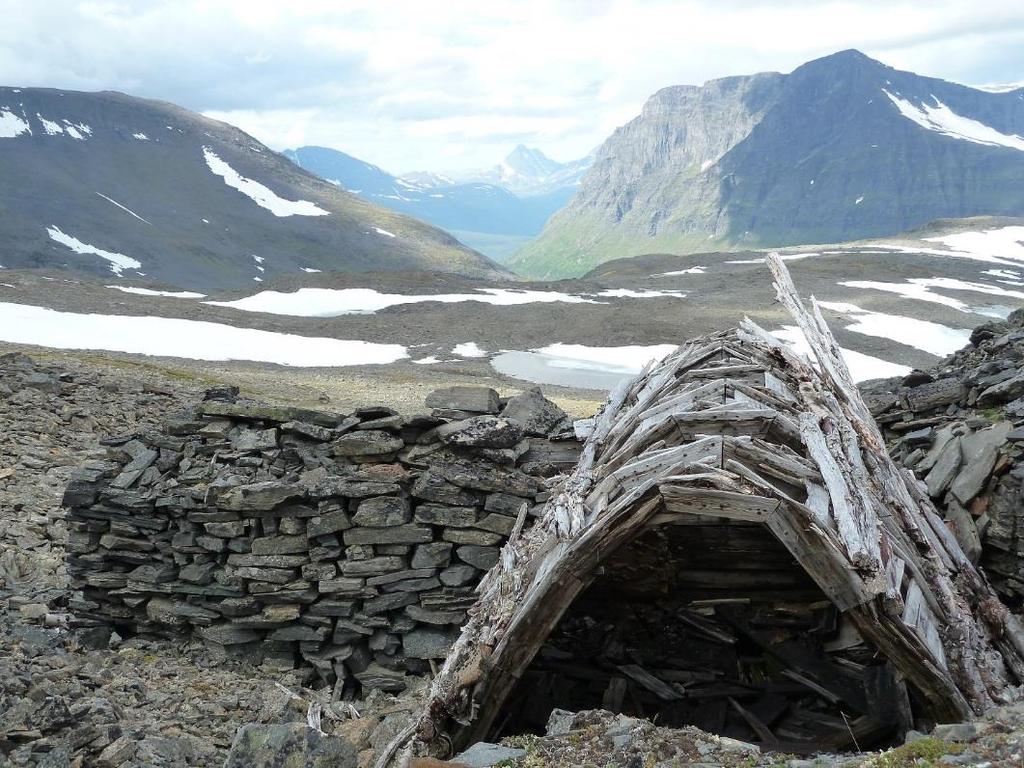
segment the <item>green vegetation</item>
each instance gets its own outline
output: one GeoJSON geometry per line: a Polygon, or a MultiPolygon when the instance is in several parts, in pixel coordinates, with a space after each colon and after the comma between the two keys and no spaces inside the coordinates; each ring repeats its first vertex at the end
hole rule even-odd
{"type": "Polygon", "coordinates": [[[963,745],[948,742],[932,737],[924,737],[898,747],[885,751],[861,764],[859,768],[931,768],[938,765],[936,761],[944,755],[957,754],[963,750],[963,745]]]}

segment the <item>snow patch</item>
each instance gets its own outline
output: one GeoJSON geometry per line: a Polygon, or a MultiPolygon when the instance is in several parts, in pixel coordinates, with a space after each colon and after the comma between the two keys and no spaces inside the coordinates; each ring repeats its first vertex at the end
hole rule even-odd
{"type": "Polygon", "coordinates": [[[27,121],[13,112],[8,110],[0,109],[0,138],[14,138],[20,135],[25,134],[32,135],[31,129],[27,121]]]}
{"type": "Polygon", "coordinates": [[[223,178],[226,185],[237,190],[251,199],[259,206],[272,212],[275,216],[284,217],[295,215],[312,216],[329,215],[329,211],[324,210],[311,202],[302,200],[292,201],[281,198],[266,186],[254,180],[242,176],[208,147],[203,146],[204,159],[212,173],[223,178]]]}
{"type": "Polygon", "coordinates": [[[240,299],[224,302],[208,302],[214,305],[230,307],[244,311],[296,316],[315,317],[374,313],[391,306],[427,302],[454,303],[474,301],[500,306],[558,302],[569,303],[601,303],[592,299],[554,291],[518,290],[499,288],[479,289],[478,293],[454,294],[433,294],[413,295],[381,293],[374,289],[357,288],[337,289],[315,288],[301,288],[293,292],[265,291],[240,299]]]}
{"type": "Polygon", "coordinates": [[[302,272],[311,273],[320,273],[323,271],[318,269],[305,267],[304,268],[300,268],[302,272]]]}
{"type": "MultiPolygon", "coordinates": [[[[907,375],[912,371],[911,367],[886,361],[882,359],[844,348],[839,349],[855,383],[867,380],[907,375]]],[[[812,354],[810,348],[802,331],[798,326],[788,325],[770,332],[793,349],[792,350],[812,360],[812,354]]]]}
{"type": "Polygon", "coordinates": [[[972,309],[965,301],[933,292],[932,288],[937,288],[955,291],[962,291],[1014,298],[1024,300],[1024,293],[982,283],[967,282],[951,278],[936,277],[934,278],[910,278],[904,283],[891,283],[871,281],[850,281],[840,282],[839,285],[853,288],[877,290],[896,294],[906,298],[940,304],[962,312],[973,312],[985,314],[972,309]]]}
{"type": "Polygon", "coordinates": [[[664,291],[643,289],[636,290],[620,288],[618,289],[610,289],[599,292],[597,296],[621,298],[644,298],[667,297],[676,297],[681,298],[687,295],[681,291],[669,290],[664,291]]]}
{"type": "MultiPolygon", "coordinates": [[[[822,255],[820,252],[803,252],[805,253],[783,254],[779,254],[782,261],[795,261],[822,255]]],[[[765,258],[756,258],[747,260],[734,260],[726,261],[727,264],[758,264],[765,263],[765,258]]],[[[840,252],[829,252],[832,253],[842,253],[840,252]]]]}
{"type": "Polygon", "coordinates": [[[999,146],[1024,151],[1024,137],[1013,134],[1005,134],[976,120],[957,114],[933,95],[935,106],[927,104],[915,105],[883,89],[884,93],[898,109],[903,116],[924,128],[952,138],[989,146],[999,146]]]}
{"type": "Polygon", "coordinates": [[[846,330],[865,335],[886,339],[915,348],[936,356],[944,356],[960,349],[969,342],[970,329],[958,329],[932,322],[901,316],[869,311],[852,304],[835,302],[818,302],[822,308],[850,317],[854,322],[850,325],[845,326],[846,330]]]}
{"type": "Polygon", "coordinates": [[[657,274],[651,274],[652,278],[674,278],[675,275],[680,274],[702,274],[708,271],[708,267],[702,266],[692,266],[688,269],[678,269],[673,272],[660,272],[657,274]]]}
{"type": "Polygon", "coordinates": [[[435,356],[430,356],[422,358],[415,360],[410,361],[415,364],[427,365],[436,364],[441,362],[441,360],[435,356]]]}
{"type": "Polygon", "coordinates": [[[46,134],[51,136],[62,135],[64,131],[63,127],[57,122],[48,120],[38,113],[36,115],[43,127],[46,134]]]}
{"type": "Polygon", "coordinates": [[[112,272],[120,277],[124,269],[139,269],[143,265],[138,261],[119,253],[107,251],[85,243],[70,235],[63,232],[56,226],[46,228],[51,239],[69,248],[76,253],[86,255],[95,255],[108,261],[112,272]]]}
{"type": "Polygon", "coordinates": [[[396,236],[395,234],[389,231],[383,229],[379,227],[373,227],[374,231],[381,235],[386,236],[391,238],[395,238],[396,236]]]}
{"type": "Polygon", "coordinates": [[[149,137],[144,133],[138,132],[140,133],[133,133],[132,136],[134,138],[141,141],[148,141],[149,137]]]}
{"type": "Polygon", "coordinates": [[[480,348],[475,342],[459,343],[452,349],[452,353],[464,358],[479,358],[487,356],[487,352],[480,348]]]}
{"type": "Polygon", "coordinates": [[[858,205],[862,203],[864,199],[864,195],[860,196],[854,201],[854,205],[858,205]]]}
{"type": "Polygon", "coordinates": [[[111,285],[105,287],[127,293],[148,296],[168,297],[186,299],[194,299],[205,298],[206,294],[186,291],[164,291],[131,286],[111,285]]]}
{"type": "Polygon", "coordinates": [[[244,360],[292,366],[321,366],[328,367],[391,363],[407,357],[406,347],[400,345],[304,336],[243,328],[217,323],[151,316],[127,316],[63,312],[37,306],[0,302],[0,340],[63,349],[101,349],[110,351],[211,361],[244,360]]]}

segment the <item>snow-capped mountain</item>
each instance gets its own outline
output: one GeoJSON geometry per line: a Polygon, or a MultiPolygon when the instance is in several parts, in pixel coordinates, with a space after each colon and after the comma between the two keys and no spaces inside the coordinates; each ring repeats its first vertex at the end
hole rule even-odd
{"type": "Polygon", "coordinates": [[[458,172],[450,175],[463,182],[480,182],[499,185],[523,197],[545,195],[568,189],[574,190],[593,161],[593,154],[573,161],[562,163],[547,157],[540,149],[530,148],[520,144],[500,163],[488,169],[458,172]]]}
{"type": "MultiPolygon", "coordinates": [[[[525,196],[514,193],[504,184],[475,181],[456,182],[451,177],[427,172],[396,176],[380,168],[338,150],[323,147],[307,146],[283,153],[299,166],[367,200],[444,228],[468,245],[498,260],[540,232],[551,215],[564,206],[576,190],[572,185],[557,187],[547,193],[525,196]]],[[[527,178],[525,171],[519,178],[527,178]]]]}
{"type": "Polygon", "coordinates": [[[480,276],[498,275],[495,265],[439,229],[365,201],[301,169],[236,128],[164,102],[145,100],[121,94],[1,87],[0,92],[0,263],[5,268],[59,268],[102,277],[141,278],[204,291],[245,285],[300,271],[437,270],[480,276]]]}
{"type": "Polygon", "coordinates": [[[647,253],[687,253],[742,248],[837,242],[901,233],[937,219],[985,215],[1024,216],[1024,89],[988,91],[899,71],[855,51],[845,51],[804,64],[789,74],[765,73],[710,81],[702,86],[673,86],[651,96],[638,117],[618,130],[601,146],[573,201],[550,220],[541,236],[515,255],[509,264],[524,274],[548,277],[578,275],[609,259],[647,253]]]}

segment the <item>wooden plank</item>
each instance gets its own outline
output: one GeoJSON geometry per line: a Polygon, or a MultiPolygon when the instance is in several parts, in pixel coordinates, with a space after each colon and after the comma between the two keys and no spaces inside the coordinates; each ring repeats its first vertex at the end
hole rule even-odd
{"type": "Polygon", "coordinates": [[[655,695],[663,701],[675,701],[684,698],[676,689],[655,677],[640,665],[631,664],[618,666],[617,669],[624,675],[655,695]]]}
{"type": "Polygon", "coordinates": [[[660,518],[666,518],[670,515],[689,514],[755,522],[764,522],[777,511],[781,503],[778,499],[741,493],[668,484],[660,484],[659,488],[665,507],[666,513],[654,518],[653,523],[658,524],[660,518]]]}

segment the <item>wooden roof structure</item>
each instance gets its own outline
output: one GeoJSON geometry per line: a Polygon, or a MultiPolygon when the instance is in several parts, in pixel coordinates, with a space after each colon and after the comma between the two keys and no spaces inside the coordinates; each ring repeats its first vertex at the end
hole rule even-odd
{"type": "Polygon", "coordinates": [[[1018,622],[998,600],[982,574],[968,560],[911,473],[895,467],[814,300],[809,310],[800,300],[781,259],[768,257],[778,296],[806,336],[815,363],[797,355],[748,319],[738,329],[690,340],[658,364],[616,389],[594,421],[579,463],[537,523],[525,533],[520,519],[498,562],[479,586],[479,601],[432,685],[423,710],[378,758],[378,767],[406,761],[413,754],[445,755],[487,736],[510,690],[571,603],[590,582],[603,559],[650,528],[688,515],[755,521],[766,526],[835,605],[920,694],[935,721],[959,720],[1013,698],[1024,675],[1024,647],[1018,622]]]}

